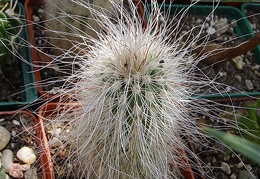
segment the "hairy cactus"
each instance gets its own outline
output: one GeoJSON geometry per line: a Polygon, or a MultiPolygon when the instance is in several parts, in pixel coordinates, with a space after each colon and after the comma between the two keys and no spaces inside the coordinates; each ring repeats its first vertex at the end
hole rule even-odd
{"type": "MultiPolygon", "coordinates": [[[[199,106],[203,101],[191,97],[202,85],[209,86],[214,83],[206,78],[194,77],[193,72],[197,69],[196,65],[203,57],[197,58],[190,53],[200,35],[195,36],[188,42],[184,46],[182,37],[170,41],[172,33],[169,28],[181,26],[180,21],[174,22],[162,17],[156,0],[151,1],[154,7],[147,15],[148,22],[147,27],[143,29],[143,22],[133,2],[129,0],[129,9],[125,9],[121,2],[109,1],[112,5],[110,12],[114,15],[112,19],[105,10],[96,11],[91,4],[80,1],[75,1],[79,7],[92,14],[91,18],[103,31],[94,31],[98,38],[84,34],[79,35],[79,28],[68,27],[83,42],[78,44],[74,41],[68,40],[74,46],[64,54],[75,54],[72,62],[79,66],[67,80],[63,87],[60,96],[67,101],[76,101],[78,105],[63,109],[62,104],[58,107],[59,113],[50,122],[54,127],[62,123],[66,125],[61,128],[65,131],[62,135],[53,136],[62,141],[68,151],[68,155],[64,165],[65,169],[69,164],[71,171],[66,174],[74,178],[183,178],[180,169],[187,170],[187,165],[182,160],[187,160],[187,156],[183,154],[184,150],[191,156],[195,156],[187,147],[183,137],[188,136],[195,137],[201,135],[195,125],[195,119],[190,115],[194,112],[208,113],[199,106]]],[[[67,16],[78,23],[79,16],[69,16],[68,12],[64,18],[62,14],[58,15],[65,19],[64,23],[70,23],[66,20],[67,16]]],[[[90,24],[80,24],[88,29],[90,24]]]]}

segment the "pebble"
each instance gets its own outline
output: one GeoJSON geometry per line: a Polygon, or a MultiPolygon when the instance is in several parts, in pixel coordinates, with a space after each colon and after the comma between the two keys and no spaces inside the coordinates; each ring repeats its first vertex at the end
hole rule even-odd
{"type": "Polygon", "coordinates": [[[246,165],[247,170],[251,171],[252,170],[252,166],[249,164],[246,165]]]}
{"type": "Polygon", "coordinates": [[[235,28],[236,26],[237,28],[238,23],[237,25],[237,20],[233,19],[230,23],[231,27],[235,28]]]}
{"type": "Polygon", "coordinates": [[[235,65],[238,70],[242,70],[244,65],[245,65],[245,64],[242,57],[240,56],[238,56],[232,59],[232,60],[235,64],[235,65]]]}
{"type": "Polygon", "coordinates": [[[11,134],[13,137],[16,136],[16,131],[12,131],[11,134]]]}
{"type": "Polygon", "coordinates": [[[57,148],[63,146],[63,145],[62,141],[55,137],[53,137],[49,142],[49,146],[52,147],[57,148]]]}
{"type": "Polygon", "coordinates": [[[40,8],[39,8],[37,12],[40,13],[44,13],[44,10],[40,8]]]}
{"type": "Polygon", "coordinates": [[[229,163],[223,162],[221,164],[221,170],[227,174],[228,175],[232,174],[231,173],[231,170],[229,165],[227,164],[229,163]]]}
{"type": "Polygon", "coordinates": [[[17,158],[18,158],[22,161],[27,164],[31,164],[35,162],[36,160],[36,156],[31,148],[27,147],[22,147],[22,148],[18,150],[17,154],[17,158]]]}
{"type": "Polygon", "coordinates": [[[242,81],[242,77],[239,75],[235,75],[235,79],[237,79],[240,83],[242,81]]]}
{"type": "Polygon", "coordinates": [[[37,179],[37,169],[36,168],[32,168],[28,170],[24,173],[24,178],[27,179],[37,179]]]}
{"type": "Polygon", "coordinates": [[[62,131],[62,129],[60,128],[55,128],[53,131],[53,136],[57,137],[60,136],[60,135],[62,131]]]}
{"type": "Polygon", "coordinates": [[[227,155],[224,157],[224,161],[229,161],[230,157],[231,156],[227,155]]]}
{"type": "Polygon", "coordinates": [[[255,179],[255,177],[246,170],[241,170],[239,173],[238,179],[255,179]]]}
{"type": "Polygon", "coordinates": [[[208,34],[213,35],[216,31],[213,27],[209,27],[206,31],[208,34]]]}
{"type": "Polygon", "coordinates": [[[13,163],[13,152],[11,150],[7,149],[6,148],[3,152],[2,150],[2,156],[1,161],[2,165],[6,172],[7,171],[8,171],[12,165],[13,163]]]}
{"type": "Polygon", "coordinates": [[[21,165],[17,163],[13,163],[9,170],[8,171],[9,175],[16,178],[23,178],[23,173],[21,165]]]}
{"type": "Polygon", "coordinates": [[[254,87],[252,81],[247,79],[246,81],[245,79],[246,88],[247,86],[248,90],[253,90],[254,87]]]}
{"type": "Polygon", "coordinates": [[[256,70],[254,70],[254,73],[258,76],[260,77],[260,72],[256,70]]]}
{"type": "Polygon", "coordinates": [[[4,169],[2,168],[0,168],[0,177],[1,179],[5,179],[6,178],[6,174],[4,169]]]}
{"type": "Polygon", "coordinates": [[[31,167],[31,165],[29,164],[22,164],[21,167],[22,170],[25,171],[29,170],[31,167]]]}
{"type": "Polygon", "coordinates": [[[232,173],[230,177],[230,179],[237,179],[237,178],[236,174],[232,173]]]}
{"type": "Polygon", "coordinates": [[[4,149],[9,142],[11,137],[11,135],[9,131],[5,128],[1,126],[0,127],[0,140],[1,138],[0,143],[0,150],[4,149]]]}
{"type": "Polygon", "coordinates": [[[221,34],[222,34],[228,31],[229,27],[228,21],[227,18],[220,18],[219,21],[216,22],[215,27],[217,31],[221,34]]]}
{"type": "Polygon", "coordinates": [[[240,161],[237,165],[237,169],[238,167],[239,169],[243,167],[245,165],[241,162],[240,161]]]}
{"type": "Polygon", "coordinates": [[[15,125],[20,126],[20,122],[16,120],[12,120],[12,123],[15,125]]]}
{"type": "Polygon", "coordinates": [[[40,18],[38,16],[34,15],[32,15],[32,18],[34,22],[39,22],[40,20],[40,18]]]}

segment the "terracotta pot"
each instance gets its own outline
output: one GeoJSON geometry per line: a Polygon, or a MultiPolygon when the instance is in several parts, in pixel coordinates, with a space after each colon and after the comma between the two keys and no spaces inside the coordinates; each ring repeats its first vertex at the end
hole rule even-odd
{"type": "Polygon", "coordinates": [[[37,145],[37,149],[38,147],[40,152],[39,155],[39,160],[41,168],[41,179],[54,179],[49,176],[50,168],[50,154],[49,149],[47,143],[47,139],[46,139],[42,120],[38,118],[38,119],[31,113],[30,112],[25,110],[20,110],[22,111],[6,111],[0,112],[0,115],[2,115],[14,117],[20,114],[23,114],[27,116],[32,120],[33,120],[34,125],[32,129],[36,131],[36,133],[35,141],[37,145]]]}
{"type": "Polygon", "coordinates": [[[240,6],[244,3],[242,2],[223,2],[223,5],[231,6],[235,7],[240,8],[240,6]]]}
{"type": "Polygon", "coordinates": [[[37,92],[38,90],[39,95],[45,98],[52,98],[53,100],[57,100],[57,98],[55,99],[54,95],[51,95],[44,92],[42,87],[41,83],[40,83],[42,79],[41,77],[40,70],[41,62],[48,62],[52,61],[51,59],[39,51],[34,48],[32,48],[37,46],[36,45],[34,34],[33,25],[34,24],[32,16],[33,14],[34,7],[36,7],[44,3],[44,0],[25,0],[24,6],[26,14],[27,26],[28,26],[29,40],[30,44],[33,46],[31,49],[32,56],[32,60],[34,67],[34,72],[36,84],[37,92]]]}

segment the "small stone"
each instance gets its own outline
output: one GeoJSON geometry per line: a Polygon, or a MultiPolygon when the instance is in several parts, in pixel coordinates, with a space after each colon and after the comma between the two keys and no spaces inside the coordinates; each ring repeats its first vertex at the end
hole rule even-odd
{"type": "Polygon", "coordinates": [[[247,170],[250,171],[252,170],[252,166],[249,164],[247,164],[246,167],[247,170]]]}
{"type": "Polygon", "coordinates": [[[37,169],[36,168],[32,168],[28,170],[24,173],[24,178],[27,179],[37,179],[37,169]]]}
{"type": "Polygon", "coordinates": [[[206,31],[208,34],[213,35],[216,31],[213,27],[209,27],[206,31]]]}
{"type": "Polygon", "coordinates": [[[222,162],[221,165],[221,170],[227,174],[228,175],[232,174],[231,173],[231,170],[229,165],[225,162],[222,162]]]}
{"type": "Polygon", "coordinates": [[[237,25],[237,20],[233,19],[230,23],[230,24],[233,28],[237,27],[238,23],[237,25]]]}
{"type": "Polygon", "coordinates": [[[231,156],[228,155],[224,156],[224,161],[229,161],[230,157],[231,156]]]}
{"type": "Polygon", "coordinates": [[[232,173],[230,177],[230,179],[236,179],[237,178],[236,174],[232,173]]]}
{"type": "Polygon", "coordinates": [[[2,179],[6,178],[6,174],[5,169],[1,167],[0,170],[0,177],[1,179],[4,178],[2,179]]]}
{"type": "Polygon", "coordinates": [[[7,171],[8,171],[12,165],[13,163],[13,152],[11,150],[7,149],[6,148],[3,152],[2,150],[2,156],[1,161],[2,165],[6,172],[7,171]]]}
{"type": "Polygon", "coordinates": [[[230,27],[228,30],[229,33],[234,33],[234,28],[230,27]]]}
{"type": "Polygon", "coordinates": [[[219,76],[222,77],[227,75],[227,73],[225,72],[219,72],[219,76]]]}
{"type": "Polygon", "coordinates": [[[44,10],[40,8],[39,8],[37,12],[40,13],[44,13],[44,10]]]}
{"type": "Polygon", "coordinates": [[[251,173],[250,173],[246,170],[241,170],[239,173],[238,179],[255,179],[254,175],[253,177],[251,173]]]}
{"type": "Polygon", "coordinates": [[[30,169],[31,167],[31,165],[29,164],[23,164],[22,166],[21,164],[21,169],[24,171],[26,171],[30,169]]]}
{"type": "Polygon", "coordinates": [[[4,149],[9,142],[11,137],[11,135],[9,131],[5,128],[1,126],[0,127],[0,140],[1,138],[0,143],[0,150],[4,149]]]}
{"type": "Polygon", "coordinates": [[[16,163],[12,164],[12,165],[8,171],[9,175],[16,178],[23,178],[23,172],[21,168],[21,165],[17,163],[16,163]]]}
{"type": "Polygon", "coordinates": [[[258,76],[260,77],[260,72],[256,70],[254,70],[254,73],[258,76]]]}
{"type": "Polygon", "coordinates": [[[12,123],[15,125],[20,126],[20,122],[16,120],[12,120],[12,123]]]}
{"type": "Polygon", "coordinates": [[[36,160],[36,156],[31,148],[27,147],[22,147],[17,153],[17,158],[18,158],[22,161],[27,164],[31,164],[35,162],[36,160]]]}
{"type": "Polygon", "coordinates": [[[254,87],[252,81],[250,80],[245,80],[246,88],[247,86],[248,90],[253,90],[254,87]]]}
{"type": "Polygon", "coordinates": [[[237,165],[237,169],[238,167],[239,169],[243,167],[245,165],[241,162],[240,161],[237,165]]]}
{"type": "Polygon", "coordinates": [[[226,92],[230,92],[232,89],[232,87],[230,86],[228,86],[225,88],[226,92]]]}
{"type": "Polygon", "coordinates": [[[38,16],[34,15],[32,15],[32,18],[34,22],[39,22],[40,20],[40,18],[38,16]]]}
{"type": "Polygon", "coordinates": [[[12,131],[11,134],[13,137],[16,136],[16,131],[12,131]]]}
{"type": "Polygon", "coordinates": [[[54,137],[49,141],[49,146],[55,148],[57,148],[63,146],[62,140],[61,142],[58,138],[54,137]]]}
{"type": "Polygon", "coordinates": [[[242,70],[244,65],[245,65],[245,64],[242,57],[240,56],[238,56],[232,59],[235,64],[235,65],[238,70],[242,70]]]}
{"type": "Polygon", "coordinates": [[[242,81],[242,77],[239,75],[235,75],[235,79],[237,79],[240,83],[242,81]]]}
{"type": "Polygon", "coordinates": [[[61,128],[57,128],[53,130],[53,136],[57,137],[61,134],[62,130],[61,128]]]}
{"type": "Polygon", "coordinates": [[[216,22],[215,27],[217,31],[221,34],[222,34],[228,31],[229,27],[228,21],[227,18],[220,18],[218,22],[216,22]]]}

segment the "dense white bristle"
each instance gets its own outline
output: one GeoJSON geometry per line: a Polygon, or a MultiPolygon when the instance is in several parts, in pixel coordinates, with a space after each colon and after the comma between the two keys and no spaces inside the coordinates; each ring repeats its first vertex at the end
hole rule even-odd
{"type": "MultiPolygon", "coordinates": [[[[216,119],[220,118],[209,113],[203,106],[207,101],[191,97],[197,94],[197,89],[207,86],[216,90],[221,88],[213,86],[218,84],[209,79],[202,73],[200,77],[194,77],[194,71],[198,70],[196,65],[205,57],[191,55],[191,51],[195,48],[194,44],[199,40],[200,34],[184,41],[182,36],[172,40],[172,26],[176,26],[173,31],[179,31],[180,21],[170,21],[166,10],[166,15],[161,15],[161,8],[155,1],[151,1],[155,8],[149,11],[147,27],[143,29],[143,22],[138,13],[136,6],[130,1],[126,10],[120,1],[110,1],[113,10],[97,10],[90,4],[80,1],[73,1],[91,12],[96,22],[101,27],[101,31],[92,29],[98,35],[93,38],[76,27],[66,24],[64,25],[72,30],[71,34],[80,39],[79,41],[70,41],[74,45],[69,49],[56,48],[65,52],[54,61],[68,59],[73,60],[65,63],[72,64],[78,67],[66,79],[59,95],[67,101],[73,101],[78,103],[77,108],[63,111],[53,119],[46,126],[64,123],[70,130],[63,135],[58,136],[68,150],[67,158],[64,162],[65,169],[69,163],[72,168],[67,177],[87,178],[182,178],[181,169],[187,169],[188,165],[183,162],[188,158],[183,152],[187,152],[189,156],[197,158],[188,148],[186,137],[196,138],[203,135],[197,130],[194,112],[201,113],[216,119]]],[[[75,21],[80,22],[80,17],[74,16],[75,21]]],[[[221,110],[210,106],[211,111],[221,110]]],[[[50,30],[56,34],[60,31],[50,30]]]]}

